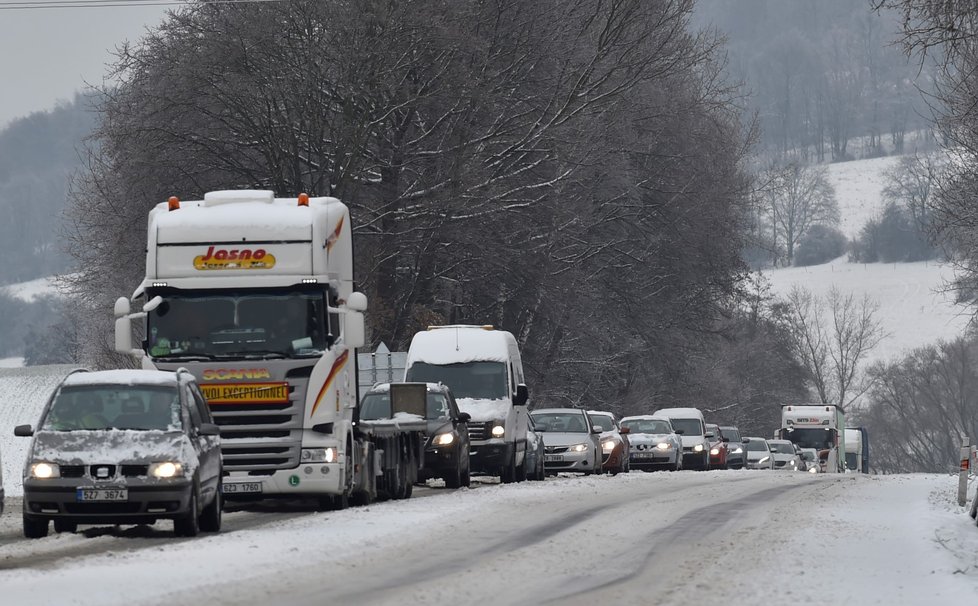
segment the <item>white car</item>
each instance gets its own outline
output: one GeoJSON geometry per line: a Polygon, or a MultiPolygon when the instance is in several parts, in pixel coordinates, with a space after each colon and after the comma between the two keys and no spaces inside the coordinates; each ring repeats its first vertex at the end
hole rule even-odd
{"type": "Polygon", "coordinates": [[[795,444],[788,440],[778,439],[767,440],[774,462],[774,468],[783,470],[794,471],[801,470],[804,466],[801,458],[797,451],[795,444]]]}
{"type": "Polygon", "coordinates": [[[647,471],[661,469],[677,471],[682,469],[682,442],[680,436],[673,428],[671,422],[667,419],[649,415],[628,416],[621,420],[621,427],[629,429],[630,457],[630,467],[647,471]]]}
{"type": "Polygon", "coordinates": [[[746,467],[749,469],[774,469],[774,461],[768,443],[765,439],[758,437],[748,437],[744,439],[747,457],[747,462],[746,467]]]}

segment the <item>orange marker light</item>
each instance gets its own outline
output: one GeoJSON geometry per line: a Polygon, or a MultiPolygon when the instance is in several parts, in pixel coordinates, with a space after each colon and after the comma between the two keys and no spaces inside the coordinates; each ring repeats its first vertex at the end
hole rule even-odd
{"type": "Polygon", "coordinates": [[[309,195],[306,193],[300,193],[298,196],[298,206],[309,206],[309,195]]]}
{"type": "Polygon", "coordinates": [[[180,208],[180,204],[179,199],[175,196],[171,196],[168,200],[168,211],[172,211],[176,210],[180,208]]]}

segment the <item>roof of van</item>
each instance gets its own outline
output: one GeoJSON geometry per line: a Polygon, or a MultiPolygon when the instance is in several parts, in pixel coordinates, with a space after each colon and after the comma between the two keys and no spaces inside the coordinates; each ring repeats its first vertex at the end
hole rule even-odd
{"type": "Polygon", "coordinates": [[[494,361],[505,362],[509,360],[510,345],[515,345],[515,339],[511,333],[482,326],[468,325],[454,325],[450,326],[433,327],[415,334],[408,349],[407,366],[419,361],[431,364],[447,364],[480,361],[494,361]]]}
{"type": "Polygon", "coordinates": [[[653,413],[656,416],[662,416],[680,418],[702,418],[703,414],[700,409],[687,407],[688,408],[665,408],[657,410],[653,413]]]}

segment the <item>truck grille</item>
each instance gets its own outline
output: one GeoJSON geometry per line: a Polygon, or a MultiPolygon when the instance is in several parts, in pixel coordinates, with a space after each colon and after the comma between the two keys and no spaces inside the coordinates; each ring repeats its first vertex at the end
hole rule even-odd
{"type": "Polygon", "coordinates": [[[293,469],[299,465],[303,416],[303,398],[306,391],[307,378],[289,377],[289,403],[210,405],[215,423],[220,427],[222,441],[221,452],[225,471],[272,471],[280,469],[293,469]]]}
{"type": "Polygon", "coordinates": [[[489,423],[485,422],[474,422],[470,421],[467,423],[470,440],[485,440],[489,439],[489,423]]]}

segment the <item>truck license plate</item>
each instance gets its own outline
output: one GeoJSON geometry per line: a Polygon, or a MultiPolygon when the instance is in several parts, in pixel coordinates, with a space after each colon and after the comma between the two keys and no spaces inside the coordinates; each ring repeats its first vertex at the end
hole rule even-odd
{"type": "Polygon", "coordinates": [[[259,482],[240,482],[236,483],[224,483],[221,491],[225,494],[262,493],[262,484],[259,482]]]}
{"type": "Polygon", "coordinates": [[[128,493],[127,489],[106,489],[84,488],[78,488],[76,491],[76,500],[79,502],[102,501],[128,501],[128,493]]]}

